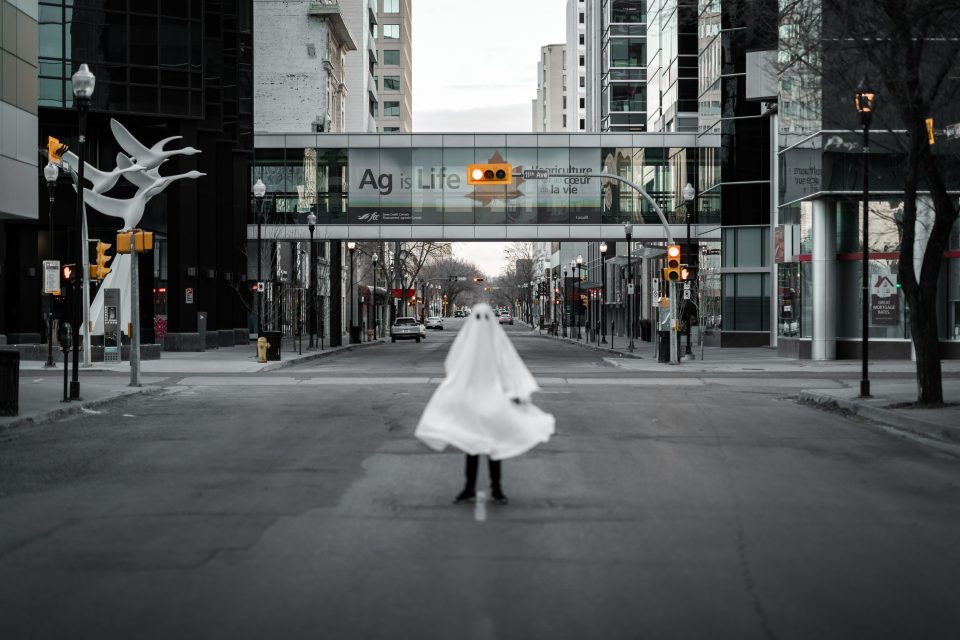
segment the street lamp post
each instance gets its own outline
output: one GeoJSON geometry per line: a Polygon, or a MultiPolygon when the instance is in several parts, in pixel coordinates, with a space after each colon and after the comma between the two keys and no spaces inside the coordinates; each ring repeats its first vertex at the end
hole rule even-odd
{"type": "Polygon", "coordinates": [[[632,353],[635,349],[634,341],[633,318],[633,289],[632,256],[632,223],[628,221],[624,223],[624,230],[627,242],[628,272],[627,289],[627,312],[626,316],[627,324],[627,329],[629,337],[628,351],[632,353]]]}
{"type": "Polygon", "coordinates": [[[349,339],[350,343],[360,341],[354,336],[358,336],[358,332],[355,327],[354,312],[355,295],[354,280],[354,255],[356,247],[356,242],[352,241],[348,241],[347,246],[350,256],[350,293],[349,297],[350,313],[350,334],[349,339]]]}
{"type": "Polygon", "coordinates": [[[266,186],[259,177],[252,189],[257,205],[257,273],[258,288],[257,297],[257,314],[258,336],[263,336],[263,298],[264,292],[259,290],[263,282],[262,273],[262,208],[263,198],[266,192],[266,186]]]}
{"type": "Polygon", "coordinates": [[[373,277],[372,309],[373,313],[372,325],[374,333],[373,332],[374,340],[378,338],[379,317],[377,311],[377,303],[376,282],[377,276],[376,271],[379,258],[377,253],[374,253],[371,257],[373,277]]]}
{"type": "Polygon", "coordinates": [[[309,299],[308,312],[309,316],[308,320],[309,334],[308,350],[315,348],[314,337],[316,324],[315,311],[315,297],[316,293],[315,284],[314,239],[314,235],[316,220],[316,215],[311,212],[307,217],[310,238],[309,251],[309,299]]]}
{"type": "MultiPolygon", "coordinates": [[[[48,211],[49,233],[49,256],[51,260],[54,259],[54,227],[53,223],[54,215],[55,190],[59,172],[58,167],[49,161],[43,170],[48,189],[49,207],[48,211]]],[[[53,338],[53,295],[52,293],[48,295],[48,355],[45,367],[50,368],[54,368],[52,344],[53,338]]]]}
{"type": "Polygon", "coordinates": [[[577,296],[575,308],[576,312],[577,340],[581,340],[581,331],[580,327],[581,323],[582,293],[581,286],[581,272],[583,260],[582,255],[578,255],[575,260],[576,274],[577,296]]]}
{"type": "Polygon", "coordinates": [[[599,250],[601,255],[601,269],[602,281],[600,301],[600,315],[602,338],[601,343],[606,344],[606,306],[606,279],[605,256],[608,248],[606,243],[602,241],[599,246],[599,250]]]}
{"type": "MultiPolygon", "coordinates": [[[[80,251],[77,256],[73,287],[77,289],[77,283],[81,281],[79,270],[83,268],[84,256],[87,249],[83,234],[83,198],[85,158],[84,151],[86,120],[95,86],[96,77],[84,62],[71,78],[75,104],[78,112],[78,145],[77,149],[78,163],[78,172],[76,216],[76,235],[73,246],[80,251]]],[[[81,319],[81,293],[76,290],[73,302],[73,362],[69,396],[69,400],[80,400],[79,366],[80,348],[79,334],[81,319]]]]}
{"type": "MultiPolygon", "coordinates": [[[[691,220],[693,210],[695,207],[695,200],[696,192],[692,184],[687,183],[683,189],[683,197],[686,204],[686,240],[685,255],[687,256],[688,266],[692,265],[693,255],[690,236],[691,220]]],[[[686,339],[685,356],[692,357],[691,342],[690,302],[684,298],[683,307],[685,311],[686,331],[686,339]]],[[[693,272],[688,269],[689,274],[693,272]]]]}
{"type": "Polygon", "coordinates": [[[855,105],[860,117],[863,130],[863,192],[862,267],[862,378],[860,384],[860,397],[870,397],[870,384],[868,374],[869,327],[869,308],[871,303],[869,285],[869,133],[871,120],[876,104],[876,93],[867,87],[866,78],[858,88],[855,94],[855,105]]]}
{"type": "Polygon", "coordinates": [[[566,301],[568,296],[567,273],[566,266],[563,269],[563,278],[561,296],[561,321],[563,334],[566,338],[567,332],[567,324],[566,301]]]}

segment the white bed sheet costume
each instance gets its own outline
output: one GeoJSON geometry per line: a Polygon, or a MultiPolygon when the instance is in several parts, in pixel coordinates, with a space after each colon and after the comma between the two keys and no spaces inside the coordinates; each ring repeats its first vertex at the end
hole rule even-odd
{"type": "Polygon", "coordinates": [[[415,432],[416,437],[439,452],[449,444],[471,455],[484,454],[497,461],[517,456],[548,440],[555,430],[555,418],[530,403],[532,393],[540,389],[519,355],[488,304],[476,304],[456,337],[445,360],[446,378],[437,389],[426,407],[415,432]]]}

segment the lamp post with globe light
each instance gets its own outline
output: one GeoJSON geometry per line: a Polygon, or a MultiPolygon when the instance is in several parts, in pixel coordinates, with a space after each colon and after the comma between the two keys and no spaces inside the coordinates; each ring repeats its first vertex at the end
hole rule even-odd
{"type": "Polygon", "coordinates": [[[575,305],[576,312],[577,340],[581,340],[581,327],[580,329],[582,310],[582,285],[581,272],[583,261],[582,255],[578,255],[575,260],[577,292],[577,297],[575,305]]]}
{"type": "Polygon", "coordinates": [[[632,266],[632,223],[628,221],[624,223],[624,230],[627,242],[628,273],[627,288],[627,312],[626,316],[627,324],[627,329],[629,337],[628,351],[632,353],[635,349],[633,323],[633,294],[634,288],[632,266]]]}
{"type": "Polygon", "coordinates": [[[316,272],[314,258],[314,235],[316,220],[316,215],[311,212],[307,217],[310,238],[309,251],[309,290],[308,319],[309,335],[308,350],[315,348],[314,337],[316,330],[315,305],[316,290],[315,285],[315,279],[316,272]]]}
{"type": "Polygon", "coordinates": [[[371,257],[373,278],[372,308],[373,312],[373,318],[372,323],[374,340],[378,338],[379,318],[377,306],[377,292],[376,288],[377,280],[377,273],[376,273],[379,257],[377,253],[373,253],[371,257]]]}
{"type": "Polygon", "coordinates": [[[606,277],[605,256],[609,246],[603,241],[599,244],[599,249],[601,256],[601,269],[602,281],[600,301],[600,311],[601,333],[602,336],[601,343],[606,345],[606,329],[605,325],[606,315],[606,277]]]}
{"type": "Polygon", "coordinates": [[[80,350],[79,332],[81,321],[81,297],[77,284],[81,279],[78,270],[82,269],[87,249],[83,233],[83,196],[85,159],[84,146],[86,139],[86,117],[89,110],[96,80],[95,76],[84,62],[71,77],[74,101],[78,114],[78,143],[77,147],[78,165],[78,190],[76,210],[76,234],[74,240],[74,247],[78,252],[72,285],[74,289],[72,317],[73,317],[73,355],[72,376],[69,392],[69,400],[80,400],[79,366],[80,350]]]}
{"type": "Polygon", "coordinates": [[[257,280],[258,284],[257,301],[257,313],[258,335],[262,335],[264,330],[263,323],[263,298],[264,292],[259,288],[263,285],[262,270],[262,209],[263,199],[266,192],[266,186],[259,177],[252,189],[257,207],[256,215],[257,217],[257,280]]]}
{"type": "Polygon", "coordinates": [[[356,248],[356,242],[352,241],[348,241],[347,246],[350,256],[350,276],[349,280],[350,286],[350,293],[348,298],[350,311],[349,315],[350,325],[350,332],[349,339],[350,343],[354,343],[359,342],[359,333],[357,327],[355,326],[354,311],[356,293],[354,283],[354,255],[356,248]]]}
{"type": "MultiPolygon", "coordinates": [[[[695,200],[696,192],[692,184],[688,183],[683,187],[683,198],[686,204],[686,242],[685,253],[688,265],[692,265],[693,259],[693,254],[690,234],[691,220],[695,206],[695,200]]],[[[685,356],[692,358],[691,343],[691,323],[690,319],[691,313],[691,303],[685,298],[683,303],[685,311],[686,331],[686,339],[685,356]]],[[[692,279],[692,270],[688,269],[688,273],[690,273],[692,279]]]]}
{"type": "MultiPolygon", "coordinates": [[[[48,190],[49,207],[48,212],[49,257],[52,261],[55,255],[54,250],[54,227],[53,223],[54,215],[55,190],[59,172],[58,167],[49,161],[43,170],[48,190]]],[[[48,310],[48,332],[47,336],[48,344],[48,348],[47,361],[44,367],[54,368],[52,343],[53,341],[53,295],[51,292],[48,296],[49,307],[48,310]]]]}

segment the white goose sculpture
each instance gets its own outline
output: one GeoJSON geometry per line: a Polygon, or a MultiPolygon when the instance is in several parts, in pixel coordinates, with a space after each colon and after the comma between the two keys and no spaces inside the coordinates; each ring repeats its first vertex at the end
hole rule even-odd
{"type": "Polygon", "coordinates": [[[157,167],[165,160],[176,155],[193,155],[201,152],[193,147],[185,147],[177,149],[164,150],[164,146],[171,141],[182,138],[182,136],[173,136],[159,141],[152,147],[148,148],[141,143],[118,121],[111,119],[111,129],[118,144],[131,158],[135,163],[148,169],[153,169],[157,167]]]}
{"type": "MultiPolygon", "coordinates": [[[[136,172],[142,172],[144,167],[131,163],[122,168],[120,166],[109,172],[105,172],[98,169],[85,162],[85,169],[84,178],[92,183],[92,191],[95,193],[105,193],[114,187],[121,175],[136,172]]],[[[72,152],[63,153],[62,159],[66,162],[69,169],[72,173],[76,173],[79,166],[79,158],[72,152]]]]}

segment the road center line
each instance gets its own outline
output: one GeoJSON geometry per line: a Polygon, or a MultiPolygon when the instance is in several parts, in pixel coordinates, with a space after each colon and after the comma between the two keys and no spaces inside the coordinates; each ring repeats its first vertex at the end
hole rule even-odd
{"type": "Polygon", "coordinates": [[[483,522],[486,520],[486,495],[485,491],[477,491],[476,497],[474,515],[476,521],[483,522]]]}

